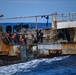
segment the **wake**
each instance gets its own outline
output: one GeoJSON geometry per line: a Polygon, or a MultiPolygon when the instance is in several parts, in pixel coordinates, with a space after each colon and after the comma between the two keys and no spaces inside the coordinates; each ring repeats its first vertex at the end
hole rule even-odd
{"type": "Polygon", "coordinates": [[[4,66],[0,67],[0,75],[12,75],[16,73],[23,72],[30,72],[31,70],[32,69],[37,67],[40,63],[44,63],[44,62],[48,64],[49,63],[54,62],[52,61],[57,61],[62,60],[69,57],[70,56],[64,56],[60,57],[48,58],[44,59],[46,58],[42,59],[37,59],[26,62],[22,63],[15,64],[7,66],[4,66]]]}

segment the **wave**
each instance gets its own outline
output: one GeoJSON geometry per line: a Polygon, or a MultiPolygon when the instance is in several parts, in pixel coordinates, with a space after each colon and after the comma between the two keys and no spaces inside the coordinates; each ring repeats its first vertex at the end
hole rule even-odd
{"type": "Polygon", "coordinates": [[[16,73],[25,72],[30,72],[31,70],[31,69],[35,68],[41,63],[45,63],[49,64],[49,63],[57,61],[62,60],[69,57],[70,56],[64,56],[60,57],[48,58],[44,59],[46,58],[42,59],[37,59],[26,62],[22,63],[16,64],[5,66],[0,67],[0,75],[12,75],[16,73]]]}

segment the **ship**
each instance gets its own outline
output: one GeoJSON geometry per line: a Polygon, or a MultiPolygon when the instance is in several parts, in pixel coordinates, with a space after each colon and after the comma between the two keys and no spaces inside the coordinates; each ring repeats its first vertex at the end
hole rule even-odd
{"type": "Polygon", "coordinates": [[[19,24],[20,25],[12,26],[10,25],[6,27],[6,29],[5,31],[4,27],[1,23],[0,28],[0,60],[2,60],[3,64],[1,62],[1,65],[12,64],[18,62],[27,61],[35,59],[44,58],[48,58],[60,56],[69,55],[76,54],[76,14],[75,12],[71,12],[69,13],[61,13],[63,14],[54,13],[45,15],[31,16],[21,17],[5,18],[0,18],[0,20],[16,19],[25,18],[36,18],[36,28],[33,29],[33,25],[29,25],[31,26],[29,30],[28,28],[28,25],[23,25],[23,23],[19,24]],[[47,21],[46,26],[48,25],[49,16],[51,19],[51,21],[50,25],[52,22],[52,27],[46,28],[38,28],[38,23],[37,23],[38,18],[42,17],[40,18],[46,18],[47,21]],[[14,33],[16,29],[19,29],[19,34],[21,39],[23,34],[27,39],[27,43],[20,43],[22,42],[14,43],[13,37],[14,39],[14,33]],[[38,42],[34,43],[33,44],[32,39],[31,35],[34,35],[36,38],[36,32],[37,30],[41,30],[43,33],[43,42],[38,42]],[[5,37],[5,32],[7,31],[8,32],[11,34],[11,39],[12,41],[8,43],[7,39],[5,37]]]}

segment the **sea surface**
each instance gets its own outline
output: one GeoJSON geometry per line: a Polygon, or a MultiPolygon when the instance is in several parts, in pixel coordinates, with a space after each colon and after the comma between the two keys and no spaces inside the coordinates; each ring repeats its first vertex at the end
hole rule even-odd
{"type": "Polygon", "coordinates": [[[0,67],[0,75],[76,75],[76,55],[69,55],[67,56],[63,56],[51,58],[48,58],[44,59],[46,58],[41,59],[37,59],[22,63],[15,64],[7,66],[4,66],[0,67]]]}
{"type": "MultiPolygon", "coordinates": [[[[0,23],[0,26],[3,26],[4,32],[6,30],[6,26],[12,26],[12,30],[13,30],[13,26],[18,26],[21,28],[18,29],[22,28],[18,25],[22,24],[20,23],[0,23]]],[[[49,24],[45,23],[37,23],[37,25],[38,29],[45,28],[51,28],[52,27],[52,23],[47,23],[49,24]]],[[[30,29],[30,25],[34,26],[32,28],[32,29],[36,29],[36,23],[23,23],[23,25],[28,25],[28,31],[30,29]]]]}

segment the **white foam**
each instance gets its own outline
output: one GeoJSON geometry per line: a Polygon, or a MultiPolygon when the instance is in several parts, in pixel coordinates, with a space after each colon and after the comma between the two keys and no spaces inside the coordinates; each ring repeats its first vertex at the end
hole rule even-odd
{"type": "Polygon", "coordinates": [[[51,63],[52,61],[56,61],[61,60],[70,56],[64,56],[62,57],[57,57],[46,59],[37,59],[23,63],[16,64],[7,66],[4,66],[0,67],[0,75],[10,75],[14,74],[18,72],[22,72],[21,71],[27,72],[31,71],[30,68],[36,68],[34,67],[39,66],[37,65],[41,62],[51,63]]]}

